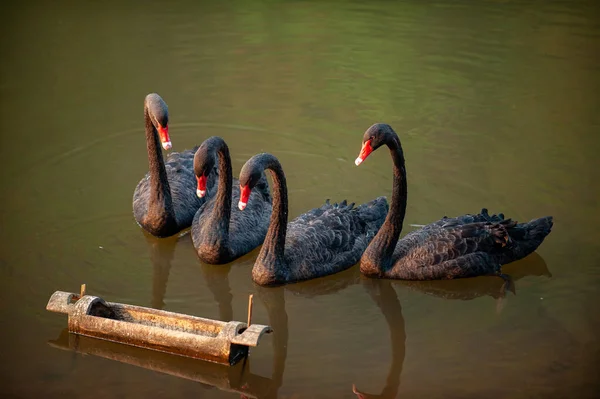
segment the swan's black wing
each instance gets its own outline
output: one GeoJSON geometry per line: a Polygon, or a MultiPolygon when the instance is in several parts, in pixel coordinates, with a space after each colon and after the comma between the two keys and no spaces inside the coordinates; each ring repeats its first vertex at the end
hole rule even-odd
{"type": "Polygon", "coordinates": [[[312,210],[296,218],[288,224],[285,248],[285,258],[290,274],[288,282],[297,281],[320,277],[341,271],[357,263],[367,246],[382,224],[387,213],[388,206],[384,196],[357,207],[344,201],[338,204],[330,204],[328,200],[323,206],[312,210]]]}
{"type": "Polygon", "coordinates": [[[481,213],[472,215],[468,214],[453,218],[443,218],[408,234],[397,243],[393,257],[394,263],[392,268],[383,273],[390,277],[411,280],[423,280],[446,279],[499,273],[501,265],[523,258],[533,252],[550,232],[553,224],[552,217],[543,217],[527,223],[518,223],[504,218],[504,214],[492,215],[484,208],[481,213]]]}
{"type": "Polygon", "coordinates": [[[445,216],[438,221],[429,224],[423,227],[423,229],[428,229],[441,227],[445,225],[461,225],[473,223],[486,222],[498,223],[504,220],[504,213],[489,215],[487,208],[483,208],[480,213],[476,214],[467,214],[452,218],[445,216]]]}
{"type": "Polygon", "coordinates": [[[504,220],[500,223],[484,222],[461,224],[459,220],[447,220],[445,224],[431,226],[409,233],[397,243],[393,257],[394,263],[391,269],[384,272],[386,276],[410,280],[425,280],[457,278],[499,273],[500,265],[495,257],[509,242],[508,228],[512,227],[515,223],[509,220],[504,220]]]}

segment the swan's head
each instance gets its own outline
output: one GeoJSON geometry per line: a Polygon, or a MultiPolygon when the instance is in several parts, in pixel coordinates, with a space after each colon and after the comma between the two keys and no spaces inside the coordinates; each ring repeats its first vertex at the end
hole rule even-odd
{"type": "Polygon", "coordinates": [[[158,133],[162,146],[166,151],[172,148],[170,137],[168,131],[168,125],[169,119],[167,106],[163,99],[157,93],[151,93],[146,96],[145,101],[145,107],[152,122],[158,133]]]}
{"type": "Polygon", "coordinates": [[[216,154],[217,150],[216,143],[221,143],[226,146],[223,141],[223,140],[217,137],[211,137],[203,142],[196,152],[194,156],[193,168],[197,181],[197,197],[202,198],[207,194],[207,182],[209,174],[215,169],[216,161],[216,154]]]}
{"type": "Polygon", "coordinates": [[[244,210],[246,207],[252,190],[258,183],[261,180],[263,168],[259,163],[255,162],[256,156],[247,161],[242,168],[239,179],[240,185],[240,200],[238,206],[240,210],[244,210]]]}
{"type": "Polygon", "coordinates": [[[361,164],[370,154],[384,144],[388,143],[390,139],[397,136],[396,134],[389,124],[377,123],[367,129],[363,136],[362,146],[359,154],[355,161],[356,166],[361,164]]]}

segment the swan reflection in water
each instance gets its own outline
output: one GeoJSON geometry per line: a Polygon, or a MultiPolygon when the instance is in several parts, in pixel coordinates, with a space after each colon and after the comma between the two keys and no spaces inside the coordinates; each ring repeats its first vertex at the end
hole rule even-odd
{"type": "MultiPolygon", "coordinates": [[[[506,301],[502,280],[491,277],[482,277],[444,281],[407,281],[371,279],[361,276],[358,268],[355,267],[340,273],[303,283],[276,287],[262,287],[255,284],[255,296],[266,307],[268,323],[273,329],[273,362],[271,378],[259,378],[250,374],[249,359],[244,360],[234,367],[237,375],[244,376],[244,383],[236,388],[242,399],[249,397],[268,398],[277,398],[279,390],[283,383],[289,336],[288,317],[285,306],[285,291],[304,297],[311,297],[336,294],[353,285],[361,284],[373,302],[380,310],[388,326],[392,356],[392,360],[386,380],[386,384],[379,395],[363,393],[354,384],[351,389],[359,398],[392,398],[396,396],[399,389],[405,351],[406,332],[401,306],[395,290],[405,287],[444,299],[470,300],[489,295],[497,301],[497,310],[500,310],[506,301]]],[[[175,239],[158,240],[147,234],[154,274],[152,307],[162,309],[164,305],[164,298],[175,247],[184,241],[191,241],[189,235],[175,239]]],[[[226,321],[233,320],[232,294],[230,286],[229,275],[232,265],[208,266],[200,262],[202,273],[219,309],[219,318],[226,321]]],[[[527,276],[552,276],[545,262],[536,252],[519,261],[503,266],[515,282],[527,276]]],[[[252,267],[256,250],[237,261],[234,267],[252,267]]],[[[191,249],[191,242],[185,242],[191,249]]]]}
{"type": "MultiPolygon", "coordinates": [[[[447,299],[470,300],[485,296],[490,296],[496,300],[496,312],[500,313],[506,305],[509,296],[504,289],[504,282],[498,279],[490,278],[486,276],[465,279],[426,281],[397,281],[396,284],[410,288],[412,290],[419,291],[429,295],[447,299]]],[[[535,252],[525,258],[507,265],[503,266],[503,272],[510,275],[513,283],[513,294],[516,294],[515,282],[525,277],[532,276],[545,276],[549,278],[552,276],[544,260],[538,253],[535,252]]]]}
{"type": "Polygon", "coordinates": [[[386,379],[386,383],[381,393],[377,395],[369,394],[359,391],[353,383],[352,390],[359,398],[395,398],[398,392],[405,354],[405,344],[406,338],[405,323],[400,302],[390,280],[368,279],[364,279],[362,284],[368,294],[373,301],[382,313],[388,326],[390,337],[392,362],[386,379]]]}
{"type": "MultiPolygon", "coordinates": [[[[271,379],[254,375],[250,371],[250,361],[247,357],[234,366],[228,368],[235,371],[225,373],[232,388],[244,398],[252,397],[263,398],[276,398],[278,390],[282,383],[287,353],[288,330],[287,315],[285,308],[283,287],[279,287],[263,290],[257,287],[258,291],[256,296],[264,303],[268,314],[269,324],[277,333],[273,335],[273,370],[271,379]],[[238,377],[233,380],[231,376],[238,377]]],[[[189,234],[177,238],[157,239],[146,233],[153,269],[152,307],[162,309],[165,304],[164,300],[167,288],[170,271],[175,249],[177,245],[189,246],[192,252],[193,248],[189,234]]],[[[202,274],[219,310],[219,320],[228,321],[234,320],[233,313],[233,296],[231,290],[229,275],[232,267],[252,267],[256,254],[256,250],[237,260],[235,264],[221,265],[209,265],[198,260],[202,274]]],[[[190,367],[195,363],[191,362],[190,367]]]]}
{"type": "MultiPolygon", "coordinates": [[[[273,399],[278,397],[278,390],[282,386],[288,347],[289,331],[285,300],[285,291],[289,292],[296,296],[306,297],[310,298],[338,293],[360,281],[360,275],[357,267],[335,274],[320,279],[312,280],[302,283],[276,287],[263,287],[255,284],[256,295],[267,310],[268,323],[273,329],[273,346],[274,352],[272,382],[270,389],[259,397],[273,399]]],[[[247,399],[243,395],[241,399],[247,399]]]]}
{"type": "MultiPolygon", "coordinates": [[[[88,363],[76,364],[81,360],[77,353],[91,355],[197,382],[201,389],[217,389],[238,394],[244,397],[276,397],[277,390],[281,384],[286,354],[287,340],[287,321],[284,309],[282,315],[280,305],[284,302],[276,300],[266,300],[270,306],[269,313],[279,334],[274,339],[274,361],[273,378],[264,377],[251,372],[249,359],[245,359],[232,366],[228,366],[125,345],[69,333],[67,328],[63,329],[58,338],[48,341],[48,344],[56,348],[73,351],[73,358],[71,364],[71,373],[79,367],[87,367],[88,363]]],[[[175,250],[178,245],[188,245],[193,250],[189,235],[158,240],[146,233],[153,270],[152,293],[152,308],[163,309],[165,305],[165,295],[175,250]]],[[[232,298],[228,275],[231,267],[227,266],[217,267],[202,265],[202,270],[208,285],[219,307],[219,319],[227,321],[233,320],[232,298]]],[[[278,295],[277,290],[267,294],[271,297],[278,295]]]]}
{"type": "MultiPolygon", "coordinates": [[[[485,296],[491,296],[500,303],[504,303],[505,296],[504,283],[497,279],[486,277],[479,277],[475,278],[441,281],[403,281],[393,280],[363,279],[363,286],[372,300],[381,311],[389,328],[392,358],[385,385],[380,394],[370,394],[360,391],[354,383],[351,390],[360,399],[374,398],[395,398],[398,394],[405,353],[406,331],[401,305],[396,293],[394,286],[409,288],[429,295],[447,299],[470,300],[485,296]]],[[[529,256],[504,267],[504,269],[509,269],[514,282],[526,276],[552,276],[543,258],[538,253],[534,253],[529,256]]]]}
{"type": "MultiPolygon", "coordinates": [[[[171,266],[174,257],[175,249],[178,245],[191,247],[192,250],[191,236],[187,232],[184,236],[164,238],[159,240],[145,232],[150,254],[150,258],[153,268],[153,278],[151,306],[156,309],[163,309],[165,305],[164,300],[166,293],[171,266]]],[[[212,294],[219,308],[219,320],[226,321],[233,321],[232,295],[228,276],[232,265],[224,265],[214,266],[200,263],[202,273],[212,294]]]]}
{"type": "Polygon", "coordinates": [[[166,294],[167,284],[176,247],[180,241],[180,237],[171,237],[158,240],[149,233],[143,231],[148,245],[151,263],[153,267],[152,294],[151,307],[156,309],[163,310],[165,305],[164,300],[166,294]]]}

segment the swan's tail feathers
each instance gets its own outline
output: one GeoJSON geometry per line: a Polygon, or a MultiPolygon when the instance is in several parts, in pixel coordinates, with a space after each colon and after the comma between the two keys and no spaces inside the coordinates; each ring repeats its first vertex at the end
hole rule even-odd
{"type": "Polygon", "coordinates": [[[529,222],[517,224],[513,222],[508,228],[510,238],[514,245],[511,245],[509,251],[505,253],[503,258],[501,259],[501,263],[504,264],[523,258],[536,250],[541,245],[545,238],[551,231],[553,224],[553,217],[548,216],[536,219],[529,222]]]}
{"type": "Polygon", "coordinates": [[[541,218],[535,219],[525,224],[527,233],[526,235],[528,239],[537,242],[536,248],[540,245],[547,235],[550,233],[553,226],[553,216],[547,216],[541,218]]]}
{"type": "Polygon", "coordinates": [[[511,238],[520,242],[536,242],[535,247],[539,246],[544,239],[551,231],[553,224],[553,217],[549,216],[545,217],[539,218],[526,223],[512,223],[506,226],[508,227],[511,238]]]}
{"type": "Polygon", "coordinates": [[[367,231],[375,235],[382,225],[388,213],[389,207],[386,197],[382,196],[361,205],[356,208],[357,211],[361,220],[366,223],[367,231]]]}

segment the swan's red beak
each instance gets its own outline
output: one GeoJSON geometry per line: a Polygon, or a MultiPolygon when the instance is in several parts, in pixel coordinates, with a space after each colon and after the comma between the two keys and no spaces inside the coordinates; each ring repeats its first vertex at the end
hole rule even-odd
{"type": "Polygon", "coordinates": [[[367,140],[367,141],[363,143],[361,150],[358,157],[356,158],[355,163],[357,166],[359,165],[372,153],[373,149],[371,146],[371,140],[367,140]]]}
{"type": "Polygon", "coordinates": [[[164,127],[160,126],[157,128],[162,146],[165,150],[168,150],[172,148],[172,146],[170,138],[168,131],[168,125],[164,127]]]}
{"type": "Polygon", "coordinates": [[[196,175],[197,181],[197,195],[199,198],[203,198],[206,194],[206,185],[207,177],[203,175],[199,177],[197,176],[196,175]]]}
{"type": "Polygon", "coordinates": [[[244,210],[246,208],[247,204],[251,191],[251,189],[249,185],[243,186],[240,185],[240,200],[238,206],[240,210],[244,210]]]}

